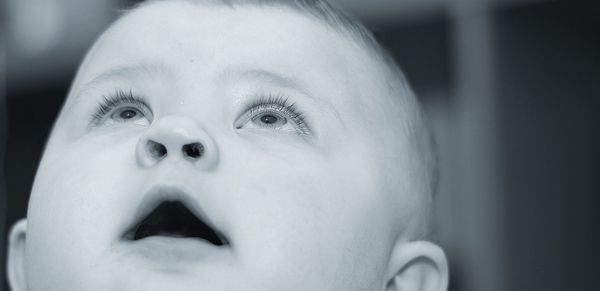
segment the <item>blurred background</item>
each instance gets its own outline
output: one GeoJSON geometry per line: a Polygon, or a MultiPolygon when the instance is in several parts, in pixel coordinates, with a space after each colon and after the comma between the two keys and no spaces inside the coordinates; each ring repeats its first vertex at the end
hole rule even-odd
{"type": "MultiPolygon", "coordinates": [[[[333,1],[364,21],[395,57],[407,75],[430,117],[441,153],[442,179],[437,203],[437,240],[446,249],[451,265],[451,290],[477,291],[600,290],[599,261],[600,183],[596,177],[599,160],[600,135],[600,5],[591,1],[506,0],[339,0],[333,1]]],[[[93,41],[124,9],[139,1],[113,0],[7,0],[0,2],[0,198],[0,239],[4,240],[9,225],[25,215],[29,192],[45,141],[82,57],[93,41]]]]}

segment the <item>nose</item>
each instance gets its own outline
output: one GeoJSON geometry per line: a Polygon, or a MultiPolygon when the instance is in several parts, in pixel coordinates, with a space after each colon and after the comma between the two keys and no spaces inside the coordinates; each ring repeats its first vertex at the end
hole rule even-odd
{"type": "Polygon", "coordinates": [[[171,159],[182,159],[187,161],[200,168],[207,169],[215,166],[219,160],[217,148],[213,140],[199,124],[194,120],[188,117],[170,116],[166,116],[161,118],[143,135],[139,138],[136,148],[136,158],[139,165],[145,167],[151,167],[164,160],[171,159]]]}

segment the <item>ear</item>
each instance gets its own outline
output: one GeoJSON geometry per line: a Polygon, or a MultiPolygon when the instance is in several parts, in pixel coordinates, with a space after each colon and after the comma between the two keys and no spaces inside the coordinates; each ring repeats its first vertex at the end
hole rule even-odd
{"type": "Polygon", "coordinates": [[[27,291],[25,268],[25,249],[26,241],[27,219],[22,219],[14,224],[10,232],[9,240],[7,265],[8,279],[10,287],[12,291],[27,291]]]}
{"type": "Polygon", "coordinates": [[[387,283],[385,289],[387,291],[446,291],[448,286],[449,272],[447,261],[444,253],[441,248],[434,244],[426,241],[417,241],[413,242],[398,242],[393,250],[389,265],[386,279],[387,283]]]}

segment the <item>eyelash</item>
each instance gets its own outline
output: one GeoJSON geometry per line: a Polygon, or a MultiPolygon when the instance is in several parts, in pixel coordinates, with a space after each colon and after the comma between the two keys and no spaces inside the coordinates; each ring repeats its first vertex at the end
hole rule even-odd
{"type": "Polygon", "coordinates": [[[259,114],[265,112],[274,111],[291,120],[301,135],[308,135],[310,131],[303,114],[296,109],[295,103],[290,103],[287,97],[275,95],[269,95],[267,96],[263,96],[258,98],[244,106],[244,107],[241,125],[235,127],[239,128],[244,124],[259,114]]]}
{"type": "Polygon", "coordinates": [[[103,96],[96,109],[92,115],[90,123],[94,126],[101,125],[105,117],[115,109],[122,105],[132,105],[137,108],[144,112],[151,112],[147,103],[144,98],[134,95],[131,90],[127,92],[122,90],[116,90],[115,92],[107,96],[103,96]]]}
{"type": "MultiPolygon", "coordinates": [[[[270,111],[274,111],[291,120],[301,135],[308,135],[310,131],[303,114],[297,110],[295,103],[290,103],[287,97],[272,95],[259,97],[244,106],[242,121],[237,128],[239,128],[258,114],[270,111]]],[[[92,115],[90,123],[94,126],[98,126],[102,124],[106,116],[119,106],[126,105],[132,105],[145,113],[151,112],[149,105],[143,98],[135,95],[130,91],[117,90],[108,96],[103,96],[92,115]]]]}

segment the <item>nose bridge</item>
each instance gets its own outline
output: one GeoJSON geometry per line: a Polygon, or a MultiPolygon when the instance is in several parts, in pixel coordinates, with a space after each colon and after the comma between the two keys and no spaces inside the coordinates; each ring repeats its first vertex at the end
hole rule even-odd
{"type": "Polygon", "coordinates": [[[187,159],[195,165],[201,168],[206,169],[214,166],[218,159],[218,150],[213,139],[197,121],[189,117],[179,116],[164,116],[156,121],[148,131],[139,139],[136,151],[138,162],[141,166],[147,167],[155,165],[162,160],[171,159],[187,159]]]}

